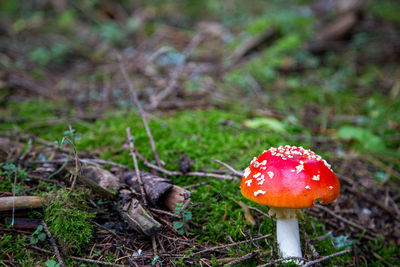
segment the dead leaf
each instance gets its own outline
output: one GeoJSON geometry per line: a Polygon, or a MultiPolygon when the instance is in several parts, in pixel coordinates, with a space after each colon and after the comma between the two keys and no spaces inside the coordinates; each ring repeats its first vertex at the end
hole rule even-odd
{"type": "Polygon", "coordinates": [[[247,221],[253,226],[257,225],[256,224],[256,222],[253,216],[251,215],[249,207],[245,204],[243,202],[239,201],[238,204],[242,207],[244,211],[244,215],[247,221]]]}

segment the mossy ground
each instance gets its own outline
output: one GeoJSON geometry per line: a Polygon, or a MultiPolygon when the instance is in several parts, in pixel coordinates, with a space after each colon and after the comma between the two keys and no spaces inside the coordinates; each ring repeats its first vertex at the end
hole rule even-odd
{"type": "MultiPolygon", "coordinates": [[[[381,160],[385,159],[394,170],[398,169],[400,106],[398,87],[386,90],[388,81],[396,82],[398,63],[389,61],[383,66],[373,61],[362,64],[356,63],[364,57],[373,57],[375,52],[369,45],[374,39],[374,32],[356,34],[348,43],[344,52],[329,52],[321,56],[314,55],[303,49],[314,32],[316,19],[305,6],[311,1],[297,1],[289,9],[285,1],[255,1],[252,7],[233,1],[243,12],[226,8],[217,1],[207,0],[201,5],[184,1],[178,6],[172,1],[150,1],[142,6],[160,14],[159,18],[144,27],[144,36],[150,36],[162,23],[166,23],[169,11],[183,14],[176,23],[205,18],[217,19],[237,36],[221,46],[231,53],[245,37],[255,36],[270,26],[279,30],[281,38],[236,68],[215,79],[220,91],[210,99],[209,108],[167,112],[153,111],[149,117],[149,123],[160,157],[166,164],[166,169],[177,170],[180,157],[185,153],[192,159],[194,169],[222,169],[213,159],[221,160],[238,169],[244,169],[252,158],[270,147],[288,144],[310,148],[333,164],[343,155],[371,155],[381,160]],[[287,71],[294,62],[301,62],[302,71],[287,71]]],[[[260,221],[253,227],[245,220],[242,208],[231,199],[242,201],[265,212],[269,209],[249,202],[240,195],[238,182],[192,177],[173,177],[173,182],[182,186],[209,180],[208,184],[196,188],[193,192],[191,212],[195,223],[205,226],[206,230],[191,228],[189,234],[204,244],[215,245],[248,239],[250,235],[274,233],[275,221],[252,213],[260,221]]],[[[137,150],[149,159],[153,159],[148,138],[136,110],[127,110],[127,100],[122,97],[95,122],[88,122],[83,119],[70,123],[80,136],[76,146],[79,151],[99,151],[101,158],[134,167],[126,148],[126,128],[130,126],[137,150]]],[[[0,131],[31,134],[52,142],[61,138],[71,119],[79,115],[67,100],[52,101],[35,98],[8,100],[14,88],[6,88],[0,95],[0,117],[12,119],[0,123],[0,131]]],[[[61,46],[55,42],[47,46],[21,49],[30,55],[9,65],[20,70],[27,60],[30,77],[39,82],[45,81],[47,74],[54,66],[58,72],[70,66],[70,54],[95,63],[107,58],[101,49],[93,51],[82,43],[67,42],[61,46]]],[[[74,253],[83,252],[90,239],[92,226],[82,219],[92,217],[83,205],[69,214],[83,216],[78,219],[71,217],[73,229],[66,228],[58,221],[60,205],[55,202],[43,214],[59,243],[77,242],[74,253]],[[77,235],[70,240],[63,240],[66,231],[77,235]]],[[[322,255],[328,255],[350,246],[379,255],[368,258],[371,266],[396,265],[398,250],[395,244],[388,244],[379,238],[369,241],[353,236],[349,243],[335,244],[334,237],[315,244],[317,251],[322,255]]],[[[22,253],[28,241],[22,235],[5,233],[0,240],[0,259],[10,252],[21,266],[43,265],[43,259],[32,252],[22,253]]],[[[88,16],[94,16],[94,4],[88,0],[81,7],[68,9],[45,29],[49,32],[60,32],[74,40],[76,24],[82,11],[88,16]]],[[[103,42],[129,50],[128,36],[132,33],[128,23],[123,27],[113,21],[103,21],[90,27],[94,35],[100,35],[103,42]]],[[[1,3],[0,10],[9,16],[18,13],[21,17],[17,20],[10,19],[14,34],[49,19],[46,12],[40,10],[17,13],[18,0],[11,4],[1,3]]],[[[392,1],[371,1],[369,15],[398,25],[398,5],[392,1]]],[[[305,213],[300,223],[311,239],[326,234],[329,227],[325,222],[305,213]]],[[[369,176],[375,177],[377,183],[386,178],[389,185],[399,183],[388,169],[367,166],[369,176]]],[[[100,71],[89,75],[79,72],[69,78],[79,81],[110,79],[109,75],[100,71]]],[[[13,186],[13,178],[0,166],[1,183],[0,190],[9,192],[13,186]]],[[[352,255],[346,254],[324,262],[324,266],[342,266],[352,262],[352,255]]],[[[244,255],[257,248],[251,244],[230,250],[232,258],[244,255]]],[[[270,251],[277,252],[274,235],[267,239],[269,244],[262,253],[262,258],[271,258],[270,251]]],[[[36,188],[37,192],[57,192],[54,185],[42,183],[36,188]]],[[[52,196],[62,196],[64,203],[76,203],[64,191],[52,196]]],[[[183,83],[186,90],[198,91],[195,81],[183,83]]],[[[93,116],[95,108],[88,106],[84,112],[93,116]]],[[[344,174],[340,166],[333,165],[334,171],[344,174]]],[[[105,255],[104,261],[112,261],[115,255],[105,255]]],[[[17,184],[17,192],[27,189],[17,184]]],[[[247,261],[246,266],[255,265],[255,262],[247,261]]],[[[77,190],[81,200],[86,196],[77,190]]],[[[201,54],[208,50],[199,48],[201,54]]],[[[147,169],[140,163],[140,169],[147,169]]],[[[18,179],[24,179],[22,172],[18,179]]],[[[119,88],[114,88],[117,96],[119,88]]],[[[309,252],[304,246],[302,251],[309,252]]]]}
{"type": "MultiPolygon", "coordinates": [[[[285,130],[284,134],[271,129],[266,125],[262,125],[258,128],[252,129],[245,127],[244,122],[255,119],[245,113],[241,114],[212,109],[207,111],[193,110],[173,113],[163,117],[150,120],[149,124],[161,159],[166,163],[167,168],[173,170],[177,169],[179,159],[184,152],[194,161],[194,169],[204,168],[209,169],[222,168],[211,159],[217,159],[228,163],[238,169],[244,169],[253,156],[259,154],[268,147],[289,144],[301,145],[308,148],[312,143],[304,141],[300,142],[291,138],[300,134],[309,135],[308,131],[301,126],[285,121],[281,122],[285,130]]],[[[261,217],[256,227],[252,227],[244,218],[242,208],[230,199],[240,200],[267,213],[268,208],[249,202],[241,196],[237,182],[210,179],[210,183],[196,188],[193,194],[193,206],[190,210],[193,214],[193,221],[204,226],[206,231],[194,228],[190,229],[191,234],[199,235],[198,240],[208,244],[216,244],[215,242],[229,242],[228,236],[237,241],[256,233],[274,233],[275,224],[273,220],[261,217]]],[[[111,113],[101,120],[91,125],[75,123],[73,127],[77,130],[81,137],[77,144],[78,150],[101,151],[101,158],[133,167],[128,151],[122,147],[126,142],[125,129],[130,126],[134,136],[137,149],[148,158],[152,158],[147,136],[140,118],[134,111],[120,114],[111,113]]],[[[44,118],[51,117],[52,104],[44,102],[40,103],[11,103],[6,109],[20,118],[27,119],[23,125],[14,125],[14,129],[21,133],[23,128],[29,128],[30,123],[36,123],[36,117],[44,118]],[[29,106],[26,112],[22,107],[29,106]]],[[[31,132],[50,141],[59,139],[66,126],[64,121],[51,127],[36,128],[31,132]]],[[[302,224],[312,239],[327,233],[323,223],[317,223],[313,218],[306,216],[302,224]],[[307,226],[311,221],[313,228],[307,226]]],[[[327,255],[338,251],[329,239],[316,245],[317,250],[322,254],[327,255]]],[[[204,180],[204,178],[188,177],[174,177],[173,182],[181,186],[193,184],[204,180]]],[[[389,262],[396,252],[395,247],[384,247],[377,241],[376,250],[386,255],[389,262]]],[[[232,256],[241,256],[256,248],[248,245],[237,249],[232,249],[232,256]]],[[[345,255],[330,261],[339,265],[350,260],[351,256],[345,255]]],[[[45,210],[45,218],[52,218],[47,211],[59,209],[60,203],[45,210]]],[[[58,237],[64,236],[66,227],[61,227],[62,233],[58,229],[53,232],[58,237]]],[[[274,239],[272,235],[268,240],[276,250],[274,239]]],[[[90,241],[90,228],[88,236],[84,238],[85,242],[90,241]]],[[[72,229],[70,233],[81,233],[81,231],[76,231],[72,229]]],[[[80,242],[77,238],[72,242],[80,242]]],[[[329,152],[326,156],[329,162],[329,152]]],[[[50,225],[55,221],[49,220],[50,225]]],[[[87,222],[83,224],[90,226],[87,222]]],[[[324,151],[315,151],[319,153],[324,151]]]]}

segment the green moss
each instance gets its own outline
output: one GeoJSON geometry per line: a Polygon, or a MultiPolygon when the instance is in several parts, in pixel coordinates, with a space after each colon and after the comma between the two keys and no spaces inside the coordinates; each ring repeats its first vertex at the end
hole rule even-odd
{"type": "MultiPolygon", "coordinates": [[[[212,160],[213,158],[229,162],[241,168],[245,167],[254,154],[260,154],[265,148],[290,141],[282,139],[281,135],[268,131],[268,135],[264,134],[265,129],[258,129],[250,130],[245,128],[241,122],[247,116],[243,115],[236,115],[221,111],[213,110],[206,111],[194,111],[178,112],[167,117],[149,122],[158,152],[170,169],[176,169],[180,156],[184,152],[195,161],[194,165],[195,169],[218,167],[212,160]]],[[[127,115],[121,114],[114,115],[96,123],[90,131],[82,129],[81,139],[78,143],[78,149],[95,149],[104,148],[103,157],[117,161],[121,163],[131,165],[131,160],[127,151],[122,151],[122,146],[126,141],[126,128],[130,127],[134,136],[136,148],[148,158],[152,158],[149,142],[141,120],[137,115],[131,113],[127,115]]]]}
{"type": "MultiPolygon", "coordinates": [[[[288,144],[310,146],[308,141],[299,142],[291,138],[298,134],[309,135],[309,132],[291,116],[280,121],[281,131],[276,132],[266,124],[246,127],[254,118],[237,106],[235,112],[230,112],[212,109],[204,111],[194,110],[171,113],[165,117],[152,117],[149,122],[159,155],[166,163],[166,168],[176,170],[179,160],[184,151],[194,162],[194,169],[205,168],[209,169],[222,168],[211,159],[218,159],[226,162],[238,169],[244,169],[252,157],[259,154],[268,147],[288,144]]],[[[206,227],[206,231],[194,228],[188,230],[194,234],[199,234],[198,240],[203,243],[230,242],[229,236],[235,240],[245,239],[242,233],[261,234],[274,233],[275,221],[264,218],[257,227],[250,226],[244,218],[242,209],[231,198],[243,201],[248,204],[254,206],[240,195],[238,182],[210,179],[210,184],[198,187],[192,197],[193,205],[191,209],[193,221],[206,227]]],[[[128,165],[133,168],[128,152],[122,148],[126,141],[126,128],[130,126],[138,150],[149,159],[153,158],[149,142],[140,117],[134,111],[109,114],[91,125],[85,124],[74,124],[73,126],[82,137],[77,143],[77,150],[95,150],[102,152],[101,158],[128,165]]],[[[59,242],[68,248],[75,247],[80,251],[90,242],[92,226],[83,219],[91,216],[83,205],[78,208],[71,203],[83,203],[84,195],[60,191],[50,193],[50,205],[45,211],[45,219],[59,242]]],[[[50,141],[58,140],[67,127],[63,122],[41,128],[30,127],[36,122],[36,117],[52,118],[52,113],[57,112],[57,106],[52,104],[46,106],[46,102],[10,104],[7,110],[27,120],[23,123],[14,125],[15,129],[26,127],[41,137],[50,141]]],[[[353,99],[354,94],[347,90],[343,92],[342,102],[334,98],[335,90],[320,90],[303,87],[294,89],[287,95],[282,95],[283,99],[275,102],[276,106],[285,105],[284,99],[292,105],[293,110],[301,110],[301,104],[307,100],[315,102],[319,105],[336,105],[345,113],[350,106],[361,99],[353,99]],[[323,95],[318,97],[317,92],[323,95]]],[[[312,238],[326,233],[325,226],[312,218],[308,218],[316,227],[310,229],[307,222],[303,226],[312,238]]],[[[338,251],[329,239],[314,245],[322,256],[338,251]]],[[[206,178],[188,177],[174,177],[174,183],[181,185],[194,184],[206,178]]],[[[244,255],[253,249],[252,244],[231,251],[232,256],[244,255]]],[[[331,265],[344,263],[351,259],[344,255],[327,262],[331,265]]],[[[377,97],[368,106],[380,107],[382,101],[377,97]]],[[[275,244],[274,235],[268,238],[269,244],[275,244]]],[[[390,248],[385,248],[381,253],[391,252],[390,248]]],[[[267,211],[265,207],[256,205],[259,209],[267,211]]],[[[147,169],[141,164],[140,169],[147,169]]],[[[42,184],[40,188],[48,188],[42,184]]],[[[270,249],[267,245],[265,251],[270,249]]]]}
{"type": "Polygon", "coordinates": [[[12,164],[0,163],[0,177],[1,181],[0,186],[0,191],[7,192],[12,192],[14,188],[16,193],[14,194],[19,195],[23,190],[28,188],[28,186],[22,184],[21,181],[27,180],[27,178],[25,170],[18,169],[14,164],[12,164]],[[14,186],[14,183],[14,179],[16,179],[16,182],[14,186]]]}
{"type": "Polygon", "coordinates": [[[28,238],[19,234],[4,234],[0,236],[0,262],[7,259],[11,257],[15,259],[19,266],[34,266],[36,262],[33,256],[32,251],[28,250],[26,246],[28,238]]]}
{"type": "Polygon", "coordinates": [[[389,246],[385,245],[384,240],[383,238],[377,238],[374,242],[370,241],[369,244],[373,248],[373,253],[375,260],[376,261],[371,262],[372,267],[373,266],[385,266],[383,265],[391,266],[395,266],[398,264],[399,256],[399,247],[393,242],[391,242],[389,246]]]}
{"type": "Polygon", "coordinates": [[[400,10],[400,5],[397,1],[389,0],[374,0],[376,1],[371,1],[371,3],[369,6],[369,11],[374,15],[386,21],[389,21],[398,24],[400,24],[400,18],[398,14],[399,14],[400,10]]]}
{"type": "Polygon", "coordinates": [[[72,192],[64,189],[59,189],[59,190],[51,192],[45,197],[47,203],[44,212],[44,218],[49,227],[49,229],[53,234],[59,244],[67,251],[71,253],[82,252],[91,241],[93,229],[93,225],[86,220],[94,217],[94,213],[89,213],[87,210],[85,198],[86,195],[84,191],[76,189],[72,192]]]}

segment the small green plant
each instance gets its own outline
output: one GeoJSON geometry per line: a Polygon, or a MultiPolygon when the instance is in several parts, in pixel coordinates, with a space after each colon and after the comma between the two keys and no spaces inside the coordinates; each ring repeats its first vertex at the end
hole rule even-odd
{"type": "MultiPolygon", "coordinates": [[[[2,181],[0,184],[0,191],[11,192],[11,191],[13,187],[13,183],[15,176],[15,174],[17,179],[27,179],[27,175],[24,169],[21,170],[16,167],[13,163],[0,163],[0,178],[2,181]]],[[[15,189],[15,193],[17,194],[23,189],[21,185],[17,185],[15,189]]]]}
{"type": "Polygon", "coordinates": [[[186,233],[185,232],[187,226],[187,222],[191,220],[192,218],[192,212],[187,210],[183,210],[183,203],[176,203],[177,207],[176,206],[174,216],[177,216],[181,218],[179,221],[175,221],[173,222],[173,226],[177,231],[178,229],[178,234],[182,235],[186,233]]]}
{"type": "Polygon", "coordinates": [[[37,48],[30,52],[29,57],[30,60],[35,63],[41,66],[45,66],[51,63],[55,63],[59,65],[62,65],[66,60],[69,54],[71,54],[71,49],[68,45],[60,43],[54,43],[49,49],[44,47],[41,47],[37,48]]]}
{"type": "Polygon", "coordinates": [[[33,244],[37,244],[40,240],[42,242],[46,239],[46,235],[43,231],[43,226],[41,225],[40,224],[30,238],[30,244],[35,245],[33,244]]]}
{"type": "Polygon", "coordinates": [[[76,145],[76,140],[77,142],[80,138],[80,135],[76,133],[76,130],[72,128],[69,128],[69,129],[63,132],[63,138],[62,136],[61,140],[56,140],[54,143],[62,148],[65,145],[72,145],[74,148],[76,145]]]}
{"type": "Polygon", "coordinates": [[[6,164],[0,163],[0,176],[3,182],[0,185],[0,190],[3,191],[9,192],[13,189],[12,188],[14,173],[16,168],[14,164],[6,164]]]}
{"type": "Polygon", "coordinates": [[[60,264],[53,260],[47,260],[45,263],[46,267],[59,267],[60,265],[60,264]]]}
{"type": "Polygon", "coordinates": [[[56,139],[55,144],[61,147],[65,145],[71,145],[72,150],[71,152],[73,156],[75,159],[75,173],[73,173],[71,178],[72,182],[71,187],[71,191],[74,189],[76,182],[77,177],[80,171],[80,167],[81,167],[79,158],[76,147],[76,141],[80,139],[80,135],[77,134],[75,129],[74,129],[69,126],[68,130],[64,131],[64,135],[61,140],[57,140],[56,139]]]}
{"type": "Polygon", "coordinates": [[[157,262],[161,267],[162,265],[162,263],[159,256],[157,255],[153,258],[152,263],[152,265],[155,266],[157,265],[157,262]]]}

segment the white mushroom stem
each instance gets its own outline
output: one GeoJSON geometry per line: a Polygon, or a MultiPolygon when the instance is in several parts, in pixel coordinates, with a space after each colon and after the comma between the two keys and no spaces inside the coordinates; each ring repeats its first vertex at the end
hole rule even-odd
{"type": "Polygon", "coordinates": [[[297,217],[293,218],[277,218],[277,239],[279,246],[280,253],[282,258],[295,257],[302,257],[300,242],[298,222],[297,217]]]}

